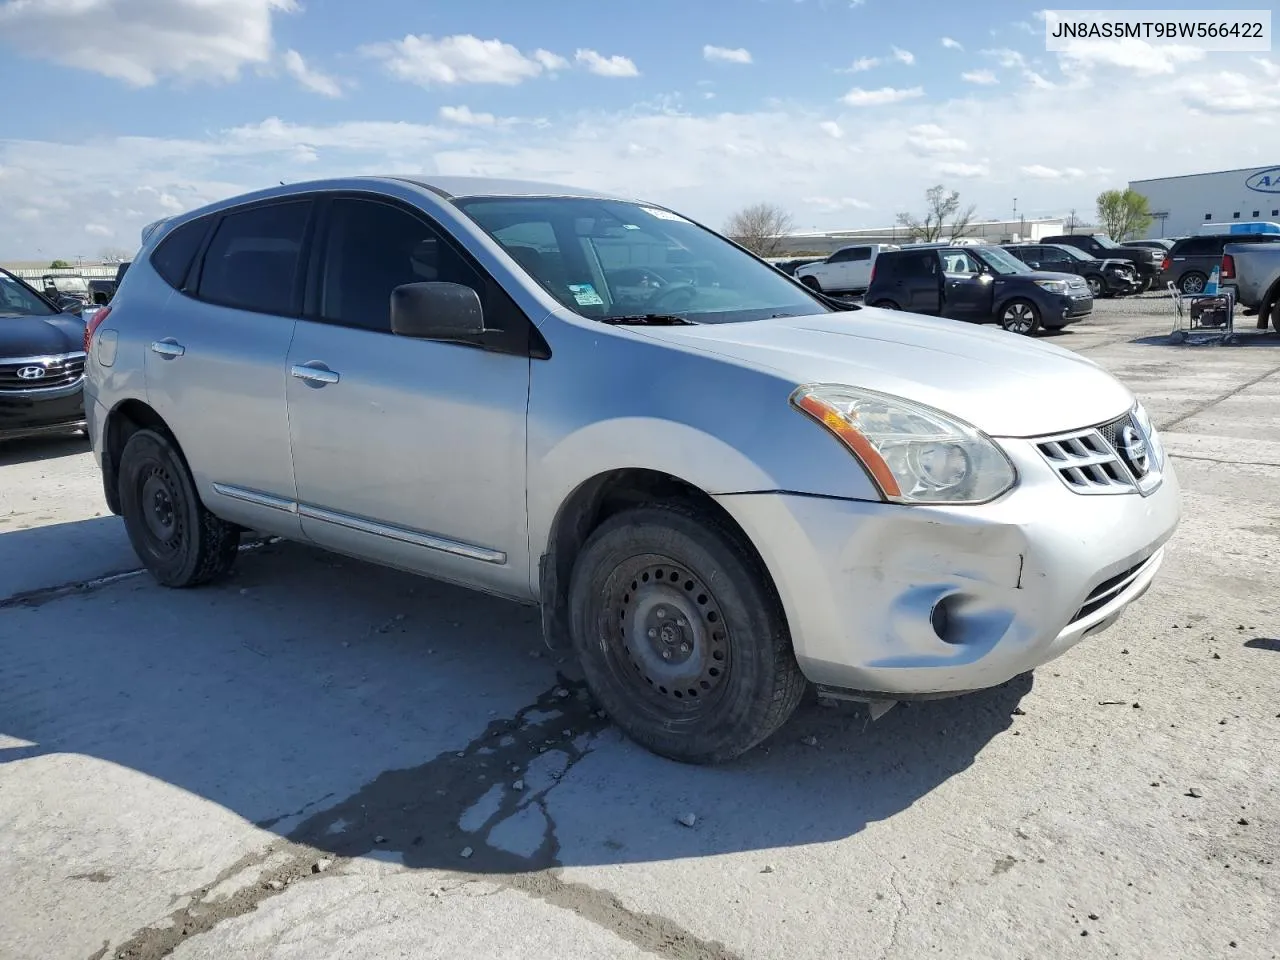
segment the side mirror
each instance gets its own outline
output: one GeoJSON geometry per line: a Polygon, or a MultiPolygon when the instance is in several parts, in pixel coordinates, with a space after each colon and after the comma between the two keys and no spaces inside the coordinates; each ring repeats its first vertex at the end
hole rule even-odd
{"type": "Polygon", "coordinates": [[[479,295],[471,287],[447,282],[416,282],[395,287],[390,296],[391,328],[394,334],[417,339],[438,340],[461,339],[485,333],[483,310],[479,295]]]}
{"type": "Polygon", "coordinates": [[[1032,270],[1037,270],[1041,269],[1041,264],[1038,262],[1030,262],[1027,264],[1032,270]]]}

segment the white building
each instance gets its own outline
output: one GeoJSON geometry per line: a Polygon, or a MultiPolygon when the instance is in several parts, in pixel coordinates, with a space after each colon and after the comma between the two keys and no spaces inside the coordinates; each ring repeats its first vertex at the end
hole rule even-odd
{"type": "MultiPolygon", "coordinates": [[[[782,237],[784,255],[795,253],[815,253],[828,254],[843,247],[860,244],[881,243],[899,244],[910,242],[910,231],[900,226],[822,232],[799,232],[782,237]]],[[[980,238],[992,243],[1005,243],[1020,240],[1038,240],[1042,237],[1069,232],[1061,218],[1020,218],[1016,220],[986,220],[972,222],[962,234],[967,238],[980,238]]],[[[943,239],[950,239],[950,224],[942,233],[943,239]]]]}
{"type": "Polygon", "coordinates": [[[1280,222],[1280,166],[1238,169],[1173,177],[1130,181],[1129,187],[1148,198],[1150,211],[1155,217],[1147,233],[1147,238],[1174,237],[1199,233],[1202,224],[1238,221],[1265,221],[1280,222]]]}

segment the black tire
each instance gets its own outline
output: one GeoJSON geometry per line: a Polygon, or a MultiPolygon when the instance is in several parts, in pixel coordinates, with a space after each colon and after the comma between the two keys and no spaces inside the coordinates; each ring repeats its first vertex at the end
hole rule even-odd
{"type": "Polygon", "coordinates": [[[628,736],[656,754],[685,763],[712,764],[736,758],[766,739],[790,718],[808,686],[796,661],[781,604],[769,578],[747,543],[713,518],[683,504],[672,503],[629,509],[610,518],[592,533],[576,561],[569,588],[571,638],[589,687],[598,702],[628,736]]]}
{"type": "Polygon", "coordinates": [[[818,280],[811,276],[805,276],[800,278],[800,282],[807,287],[812,290],[819,293],[823,292],[822,288],[818,280]]]}
{"type": "Polygon", "coordinates": [[[1153,278],[1149,277],[1141,281],[1139,291],[1141,293],[1145,293],[1151,290],[1155,285],[1157,281],[1153,278]]]}
{"type": "MultiPolygon", "coordinates": [[[[1280,298],[1264,305],[1264,311],[1269,311],[1270,315],[1270,323],[1275,333],[1280,334],[1280,298]]],[[[1265,312],[1261,315],[1266,316],[1265,312]]]]}
{"type": "Polygon", "coordinates": [[[899,305],[893,301],[881,299],[869,305],[876,308],[890,310],[899,310],[901,309],[899,305]]]}
{"type": "Polygon", "coordinates": [[[132,435],[122,451],[118,477],[121,510],[129,539],[144,566],[161,585],[176,588],[192,587],[218,579],[230,570],[237,556],[241,529],[212,515],[200,501],[186,464],[170,438],[151,430],[141,430],[132,435]]]}
{"type": "Polygon", "coordinates": [[[1041,327],[1041,317],[1038,308],[1029,300],[1022,298],[1015,298],[1002,305],[999,317],[1001,328],[1009,332],[1030,336],[1036,333],[1041,327]]]}
{"type": "Polygon", "coordinates": [[[1104,279],[1101,275],[1094,274],[1085,277],[1085,281],[1089,288],[1091,296],[1095,299],[1108,295],[1108,289],[1104,279]]]}
{"type": "Polygon", "coordinates": [[[1208,279],[1206,275],[1198,271],[1189,271],[1181,276],[1177,283],[1179,291],[1184,294],[1198,294],[1203,292],[1207,283],[1208,279]]]}

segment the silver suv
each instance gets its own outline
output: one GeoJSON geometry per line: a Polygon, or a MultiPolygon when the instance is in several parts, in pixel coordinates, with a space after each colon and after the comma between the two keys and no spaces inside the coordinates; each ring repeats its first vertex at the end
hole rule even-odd
{"type": "Polygon", "coordinates": [[[876,702],[954,694],[1003,683],[1110,625],[1152,582],[1179,515],[1179,490],[1150,419],[1128,390],[1093,363],[1057,347],[955,322],[834,303],[705,228],[663,207],[559,186],[463,179],[354,178],[273,188],[178,216],[151,231],[110,306],[89,321],[86,408],[108,500],[154,578],[172,588],[207,583],[230,569],[242,530],[274,534],[540,606],[547,643],[575,651],[595,698],[631,737],[664,756],[706,764],[742,754],[783,725],[810,682],[832,697],[876,702]]]}

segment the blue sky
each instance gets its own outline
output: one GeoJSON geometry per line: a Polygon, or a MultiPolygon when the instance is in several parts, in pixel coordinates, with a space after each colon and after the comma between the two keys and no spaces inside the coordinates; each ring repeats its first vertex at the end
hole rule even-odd
{"type": "MultiPolygon", "coordinates": [[[[261,185],[335,174],[379,172],[515,175],[597,186],[670,204],[716,226],[735,208],[766,199],[790,209],[799,228],[890,224],[896,211],[916,208],[929,184],[946,182],[984,215],[1035,214],[1090,213],[1097,192],[1135,178],[1280,162],[1280,69],[1274,54],[1216,53],[1122,44],[1063,54],[1046,53],[1039,6],[1015,0],[960,4],[950,0],[467,0],[0,0],[0,84],[7,105],[0,131],[0,258],[87,254],[136,246],[139,227],[149,220],[261,185]]],[[[1196,7],[1165,2],[1127,8],[1196,7]]]]}

